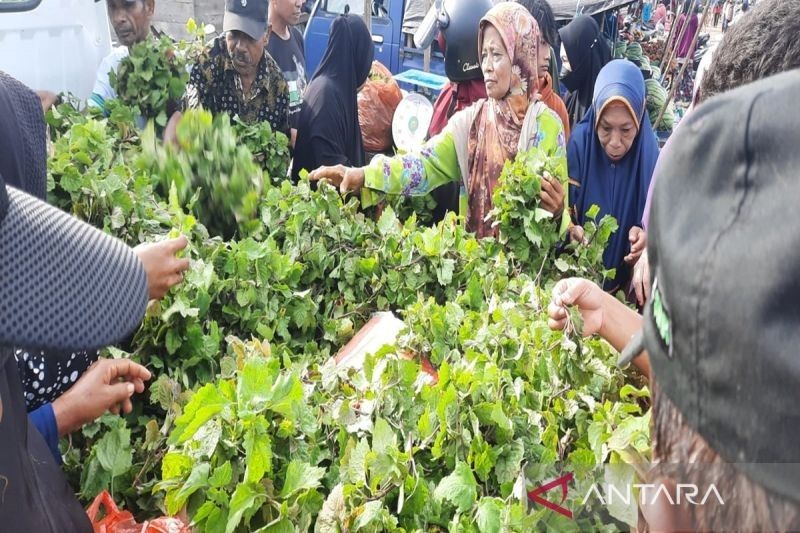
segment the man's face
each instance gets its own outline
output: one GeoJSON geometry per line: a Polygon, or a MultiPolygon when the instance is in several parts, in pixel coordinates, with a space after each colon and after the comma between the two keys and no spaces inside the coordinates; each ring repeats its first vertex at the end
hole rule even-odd
{"type": "Polygon", "coordinates": [[[225,37],[228,50],[234,66],[237,71],[240,75],[246,76],[254,74],[263,56],[266,39],[266,35],[257,41],[242,31],[233,30],[226,33],[225,37]]]}
{"type": "Polygon", "coordinates": [[[302,4],[303,4],[302,0],[272,0],[271,5],[271,14],[275,17],[283,22],[287,25],[292,26],[298,24],[301,13],[302,4]]]}
{"type": "Polygon", "coordinates": [[[154,0],[136,0],[132,2],[124,0],[107,0],[107,5],[109,17],[120,44],[128,47],[142,41],[147,37],[154,12],[154,0]]]}

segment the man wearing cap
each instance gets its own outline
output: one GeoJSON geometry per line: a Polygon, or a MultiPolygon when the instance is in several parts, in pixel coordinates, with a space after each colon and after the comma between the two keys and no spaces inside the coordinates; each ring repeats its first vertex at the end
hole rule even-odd
{"type": "Polygon", "coordinates": [[[116,72],[121,62],[129,54],[129,47],[145,40],[151,34],[151,23],[155,7],[155,0],[107,0],[108,15],[120,45],[112,50],[110,54],[103,59],[97,71],[97,75],[92,94],[87,103],[105,110],[105,102],[117,98],[116,90],[111,86],[109,73],[112,71],[116,72]]]}
{"type": "Polygon", "coordinates": [[[186,107],[191,108],[201,107],[213,113],[228,113],[231,117],[237,116],[246,123],[268,121],[274,130],[289,134],[288,112],[289,108],[289,93],[288,86],[278,65],[266,51],[267,29],[267,0],[226,0],[222,34],[212,42],[192,69],[186,93],[186,107]]]}
{"type": "Polygon", "coordinates": [[[557,283],[549,310],[551,328],[562,329],[568,321],[565,306],[578,306],[584,320],[584,335],[598,333],[623,353],[619,364],[632,362],[651,373],[653,458],[656,483],[708,487],[713,480],[721,497],[705,505],[643,506],[642,511],[653,530],[683,530],[800,531],[800,356],[800,284],[796,275],[800,256],[800,220],[795,201],[800,192],[798,145],[800,141],[796,96],[800,90],[800,72],[795,70],[741,87],[703,103],[680,128],[661,167],[651,210],[649,250],[653,290],[643,318],[587,280],[569,279],[557,283]],[[775,232],[775,213],[781,213],[781,225],[790,230],[775,232]]]}

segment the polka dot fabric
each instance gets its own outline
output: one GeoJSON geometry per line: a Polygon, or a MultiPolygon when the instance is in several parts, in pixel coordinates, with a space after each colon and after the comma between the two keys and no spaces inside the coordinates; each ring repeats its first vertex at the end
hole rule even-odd
{"type": "Polygon", "coordinates": [[[59,396],[68,390],[99,357],[99,353],[95,351],[87,352],[66,353],[45,351],[16,349],[14,353],[19,374],[25,394],[26,407],[29,412],[38,408],[46,403],[55,401],[59,396]]]}
{"type": "Polygon", "coordinates": [[[9,202],[7,215],[0,225],[0,345],[71,351],[92,350],[115,343],[131,333],[139,324],[144,314],[148,293],[146,275],[140,262],[132,250],[121,242],[78,220],[12,187],[6,187],[9,202]]]}

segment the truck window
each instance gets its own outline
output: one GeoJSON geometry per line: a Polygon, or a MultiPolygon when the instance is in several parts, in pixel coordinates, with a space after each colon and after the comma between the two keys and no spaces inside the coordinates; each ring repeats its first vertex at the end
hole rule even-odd
{"type": "MultiPolygon", "coordinates": [[[[343,14],[347,12],[354,15],[363,16],[364,12],[364,0],[323,0],[322,9],[328,13],[337,14],[343,14]]],[[[370,0],[372,5],[373,16],[382,16],[387,13],[390,7],[390,0],[370,0]]]]}
{"type": "Polygon", "coordinates": [[[40,4],[41,0],[0,0],[0,12],[16,12],[32,10],[40,4]]]}

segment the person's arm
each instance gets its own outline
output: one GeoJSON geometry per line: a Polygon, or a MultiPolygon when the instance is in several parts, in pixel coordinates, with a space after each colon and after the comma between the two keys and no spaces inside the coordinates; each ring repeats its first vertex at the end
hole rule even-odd
{"type": "MultiPolygon", "coordinates": [[[[551,329],[562,330],[567,326],[568,320],[567,308],[574,306],[580,311],[583,322],[583,336],[598,334],[620,353],[642,327],[642,317],[637,313],[589,280],[578,278],[570,278],[559,281],[553,289],[553,296],[548,308],[549,320],[548,324],[551,329]]],[[[646,352],[633,360],[633,364],[645,375],[649,378],[650,372],[649,357],[646,352]]]]}
{"type": "Polygon", "coordinates": [[[62,464],[62,459],[58,445],[59,435],[57,423],[52,403],[47,403],[28,414],[30,422],[32,423],[43,437],[57,464],[62,464]]]}
{"type": "Polygon", "coordinates": [[[424,196],[439,186],[462,179],[454,137],[447,129],[443,133],[434,137],[425,143],[421,149],[411,153],[394,157],[376,156],[364,170],[364,187],[361,194],[362,206],[367,207],[377,204],[382,198],[383,194],[410,196],[424,196]]]}
{"type": "Polygon", "coordinates": [[[411,196],[423,196],[443,184],[462,179],[453,134],[446,130],[431,139],[419,150],[409,154],[390,157],[379,155],[374,158],[368,166],[360,168],[352,168],[341,165],[321,167],[308,175],[311,181],[326,180],[339,187],[342,193],[352,192],[361,194],[362,206],[366,208],[375,205],[381,201],[383,194],[389,194],[411,196]]]}
{"type": "Polygon", "coordinates": [[[196,109],[202,107],[209,109],[209,102],[207,101],[206,86],[206,82],[204,78],[204,70],[207,66],[201,60],[192,67],[190,73],[189,80],[186,87],[183,104],[185,109],[196,109]]]}
{"type": "Polygon", "coordinates": [[[289,111],[290,97],[288,85],[281,72],[278,70],[276,71],[280,74],[277,78],[277,97],[278,107],[276,111],[277,118],[277,122],[272,125],[275,130],[284,133],[287,137],[291,139],[291,135],[289,123],[289,111]]]}

